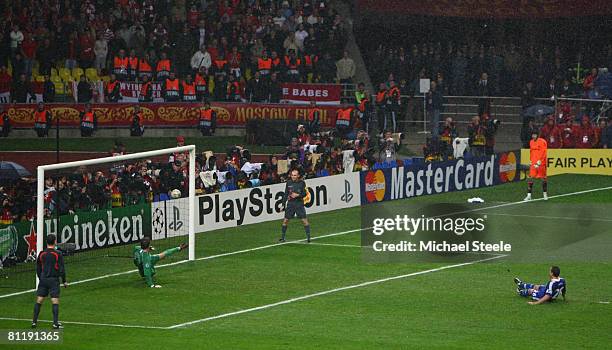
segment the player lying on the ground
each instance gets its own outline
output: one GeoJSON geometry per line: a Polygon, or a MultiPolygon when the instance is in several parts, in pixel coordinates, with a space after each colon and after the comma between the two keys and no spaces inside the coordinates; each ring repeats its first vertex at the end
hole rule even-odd
{"type": "Polygon", "coordinates": [[[534,305],[540,304],[554,300],[561,294],[565,300],[566,290],[566,283],[564,278],[559,277],[560,273],[560,268],[556,266],[552,266],[549,272],[550,281],[545,284],[541,285],[526,283],[517,278],[513,278],[517,286],[517,293],[521,296],[533,299],[534,300],[527,303],[534,305]]]}
{"type": "Polygon", "coordinates": [[[146,237],[141,240],[140,245],[136,245],[133,250],[134,264],[138,267],[141,278],[143,277],[147,285],[152,288],[161,288],[161,285],[154,284],[155,264],[161,260],[187,248],[188,244],[181,243],[179,247],[168,249],[159,254],[151,254],[152,250],[151,242],[150,238],[146,237]]]}

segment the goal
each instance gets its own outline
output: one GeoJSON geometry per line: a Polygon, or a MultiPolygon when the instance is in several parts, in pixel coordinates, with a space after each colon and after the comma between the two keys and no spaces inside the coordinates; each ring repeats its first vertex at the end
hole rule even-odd
{"type": "Polygon", "coordinates": [[[45,249],[47,234],[57,235],[57,247],[64,253],[69,280],[85,279],[134,268],[131,261],[133,248],[144,237],[150,237],[153,245],[158,251],[176,246],[188,240],[189,246],[188,254],[174,254],[170,260],[195,260],[195,238],[194,227],[196,158],[194,145],[101,158],[39,166],[37,172],[36,211],[36,254],[45,249]],[[114,259],[100,260],[104,258],[130,258],[126,259],[114,259]]]}

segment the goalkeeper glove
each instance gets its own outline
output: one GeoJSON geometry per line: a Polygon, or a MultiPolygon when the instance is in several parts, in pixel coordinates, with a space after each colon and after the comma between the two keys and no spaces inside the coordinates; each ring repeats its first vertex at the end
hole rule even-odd
{"type": "Polygon", "coordinates": [[[541,160],[539,160],[534,164],[534,168],[537,169],[539,168],[541,164],[541,160]]]}
{"type": "Polygon", "coordinates": [[[181,243],[179,247],[180,250],[183,250],[188,247],[188,244],[182,243],[181,243]]]}

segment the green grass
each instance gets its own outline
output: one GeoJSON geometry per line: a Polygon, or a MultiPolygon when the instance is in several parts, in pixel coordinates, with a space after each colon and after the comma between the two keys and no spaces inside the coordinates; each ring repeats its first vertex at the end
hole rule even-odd
{"type": "MultiPolygon", "coordinates": [[[[138,152],[172,147],[176,147],[176,139],[172,137],[140,138],[97,138],[62,138],[60,141],[60,151],[92,151],[90,152],[110,151],[115,143],[115,141],[120,141],[125,145],[128,152],[138,152]]],[[[19,138],[17,139],[0,139],[0,150],[5,151],[56,151],[56,142],[54,138],[19,138]]],[[[199,151],[211,150],[215,152],[225,152],[229,146],[236,145],[244,145],[244,138],[239,136],[214,136],[212,137],[185,137],[185,144],[194,144],[199,151]]],[[[279,153],[284,151],[286,147],[278,146],[246,145],[252,153],[279,153]]]]}
{"type": "MultiPolygon", "coordinates": [[[[554,234],[562,230],[565,235],[584,238],[551,252],[541,261],[524,261],[508,258],[443,270],[332,293],[260,310],[199,323],[176,329],[146,329],[66,324],[63,349],[205,349],[377,349],[444,348],[483,349],[538,347],[590,348],[603,349],[611,344],[612,304],[600,304],[599,301],[612,301],[612,281],[607,277],[612,266],[608,259],[595,259],[600,253],[609,251],[612,235],[610,222],[585,224],[584,217],[609,219],[612,189],[528,203],[485,209],[483,213],[521,215],[515,216],[492,215],[495,221],[493,227],[511,237],[526,232],[535,243],[539,235],[554,234]],[[568,283],[568,300],[532,307],[514,293],[512,279],[516,275],[528,281],[545,282],[549,258],[559,265],[568,283]],[[534,215],[564,216],[567,220],[540,218],[535,220],[534,215]],[[579,260],[571,253],[580,252],[579,260]]],[[[363,262],[360,248],[312,244],[285,244],[239,254],[159,268],[157,272],[161,289],[146,289],[136,273],[127,274],[72,286],[62,290],[61,320],[70,321],[167,327],[172,325],[260,306],[327,290],[440,267],[446,263],[418,263],[370,264],[363,262]]],[[[197,258],[273,244],[278,237],[279,222],[268,222],[205,233],[197,235],[197,258]]],[[[393,202],[388,205],[409,207],[414,203],[465,203],[467,198],[478,196],[486,200],[483,208],[522,200],[526,184],[520,182],[491,188],[424,197],[393,202]]],[[[359,228],[361,207],[310,216],[314,237],[359,228]]],[[[98,258],[67,266],[71,280],[133,269],[130,259],[98,258]]],[[[564,175],[549,178],[549,195],[554,195],[612,186],[611,177],[564,175]]],[[[30,318],[34,295],[29,293],[0,300],[0,317],[30,318]]],[[[360,235],[356,232],[314,240],[314,243],[360,245],[360,235]]],[[[27,328],[30,322],[0,320],[0,329],[27,328]]],[[[292,222],[287,237],[292,240],[304,238],[298,222],[292,222]]],[[[41,319],[50,319],[50,307],[44,304],[41,319]]],[[[50,346],[37,345],[23,348],[43,349],[50,346]]],[[[41,328],[48,329],[49,323],[41,323],[41,328]]]]}

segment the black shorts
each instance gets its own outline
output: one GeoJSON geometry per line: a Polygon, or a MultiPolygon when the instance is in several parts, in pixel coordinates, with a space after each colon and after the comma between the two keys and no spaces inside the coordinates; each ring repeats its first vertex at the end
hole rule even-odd
{"type": "Polygon", "coordinates": [[[60,294],[60,283],[58,278],[43,278],[39,280],[37,292],[37,296],[44,297],[50,296],[52,298],[59,298],[60,294]]]}
{"type": "Polygon", "coordinates": [[[302,205],[296,205],[287,203],[285,210],[285,214],[284,218],[287,219],[291,219],[296,216],[301,219],[305,219],[306,218],[306,214],[305,207],[302,205]]]}

